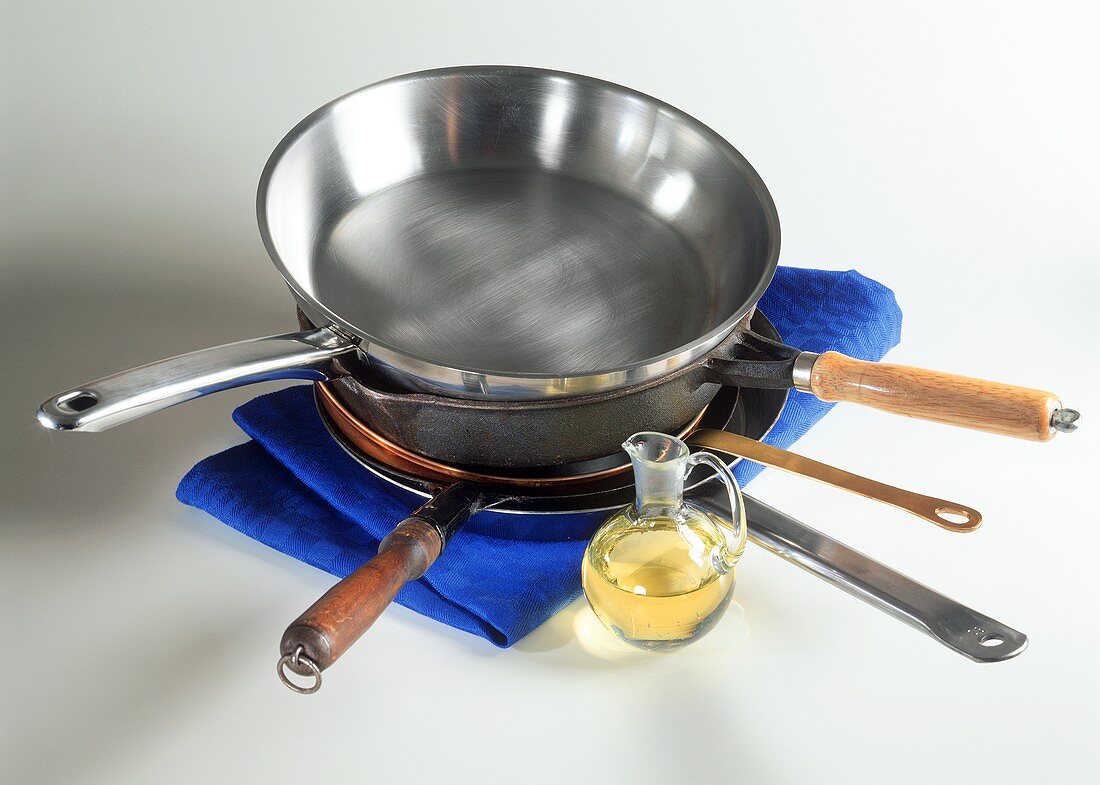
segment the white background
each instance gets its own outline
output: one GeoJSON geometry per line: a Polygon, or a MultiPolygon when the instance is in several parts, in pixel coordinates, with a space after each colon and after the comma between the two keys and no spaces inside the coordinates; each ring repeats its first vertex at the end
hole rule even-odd
{"type": "Polygon", "coordinates": [[[1097,483],[1100,183],[1097,18],[1094,3],[841,3],[383,2],[269,3],[4,3],[0,16],[0,317],[3,327],[0,607],[0,781],[13,783],[604,782],[882,783],[1083,781],[1100,763],[1094,736],[1098,690],[1097,483]],[[975,505],[987,515],[981,532],[959,538],[852,496],[770,472],[750,492],[930,585],[1030,634],[1031,649],[1012,662],[981,667],[755,547],[744,558],[735,608],[711,638],[672,657],[634,657],[604,646],[579,603],[508,652],[395,607],[330,674],[321,693],[307,699],[289,693],[273,676],[283,626],[329,586],[332,578],[259,546],[173,498],[176,479],[198,459],[242,440],[228,413],[257,390],[220,395],[94,437],[51,434],[36,428],[32,412],[47,394],[131,365],[215,343],[290,329],[292,306],[260,243],[254,220],[254,187],[269,150],[312,108],[359,85],[411,70],[462,63],[523,63],[580,72],[631,85],[689,111],[730,139],[760,171],[779,205],[785,264],[859,270],[894,287],[905,313],[904,341],[890,359],[1053,389],[1086,414],[1081,431],[1048,444],[1024,443],[840,407],[798,445],[798,451],[881,479],[975,505]]]}

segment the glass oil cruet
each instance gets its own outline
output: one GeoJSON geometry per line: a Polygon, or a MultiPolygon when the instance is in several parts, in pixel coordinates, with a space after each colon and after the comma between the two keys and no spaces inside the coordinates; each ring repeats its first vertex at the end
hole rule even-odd
{"type": "Polygon", "coordinates": [[[691,453],[686,443],[674,437],[656,432],[641,432],[631,437],[622,445],[632,460],[636,490],[635,503],[612,515],[590,540],[582,564],[582,584],[589,603],[604,625],[625,642],[646,650],[663,651],[679,648],[706,634],[717,623],[732,599],[736,564],[745,549],[747,527],[741,494],[731,471],[719,457],[705,452],[691,453]],[[684,483],[688,474],[698,463],[712,467],[728,490],[732,513],[728,522],[684,500],[684,483]]]}

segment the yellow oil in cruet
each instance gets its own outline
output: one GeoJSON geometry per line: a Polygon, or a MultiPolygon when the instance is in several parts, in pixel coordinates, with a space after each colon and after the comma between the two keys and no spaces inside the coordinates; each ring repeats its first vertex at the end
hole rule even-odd
{"type": "Polygon", "coordinates": [[[639,433],[623,443],[634,464],[636,503],[613,514],[591,539],[582,562],[582,586],[591,607],[606,627],[627,643],[648,650],[671,650],[684,646],[712,629],[731,601],[735,580],[735,566],[744,549],[746,529],[739,488],[723,461],[708,453],[691,454],[686,444],[674,437],[655,433],[639,433]],[[721,519],[683,500],[684,479],[692,467],[701,463],[715,468],[729,490],[733,522],[721,519]]]}

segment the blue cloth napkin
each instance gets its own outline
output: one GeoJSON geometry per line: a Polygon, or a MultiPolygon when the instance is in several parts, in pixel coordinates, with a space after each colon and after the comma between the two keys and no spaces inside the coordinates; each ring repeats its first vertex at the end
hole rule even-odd
{"type": "MultiPolygon", "coordinates": [[[[287,388],[255,399],[234,411],[234,419],[251,440],[201,461],[181,480],[176,493],[181,502],[200,508],[246,535],[299,560],[343,578],[375,554],[380,538],[424,500],[382,481],[355,462],[330,438],[315,409],[310,385],[287,388]]],[[[456,533],[443,556],[421,580],[405,586],[395,601],[433,619],[484,638],[501,647],[511,646],[580,594],[579,565],[586,542],[582,539],[559,541],[506,540],[466,530],[456,533]]],[[[890,289],[853,271],[839,272],[781,267],[759,305],[788,344],[810,351],[836,350],[863,359],[878,360],[900,340],[901,312],[890,289]]],[[[785,448],[792,444],[826,413],[831,406],[803,393],[792,392],[779,420],[765,441],[785,448]]],[[[590,532],[608,513],[556,517],[583,536],[590,532]]],[[[742,486],[763,470],[758,464],[742,462],[735,471],[742,486]]]]}

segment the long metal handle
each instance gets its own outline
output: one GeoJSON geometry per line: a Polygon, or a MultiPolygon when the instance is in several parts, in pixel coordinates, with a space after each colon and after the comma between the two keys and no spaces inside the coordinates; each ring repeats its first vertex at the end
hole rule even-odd
{"type": "MultiPolygon", "coordinates": [[[[1027,638],[1025,634],[957,602],[868,557],[755,499],[743,494],[749,527],[749,539],[769,551],[918,629],[954,651],[978,662],[999,662],[1016,656],[1027,648],[1027,638]]],[[[722,487],[716,483],[708,483],[692,495],[692,501],[720,515],[724,515],[726,502],[722,487]]]]}
{"type": "Polygon", "coordinates": [[[980,512],[966,505],[909,491],[864,477],[746,437],[711,429],[703,429],[693,433],[688,440],[689,444],[706,447],[812,479],[894,506],[950,531],[969,532],[979,527],[982,519],[980,512]]]}
{"type": "Polygon", "coordinates": [[[356,343],[327,327],[302,332],[258,338],[205,349],[163,360],[109,376],[52,396],[40,406],[37,417],[42,426],[57,430],[98,432],[186,401],[218,391],[263,381],[286,379],[326,380],[346,375],[336,360],[357,351],[356,343]]]}

